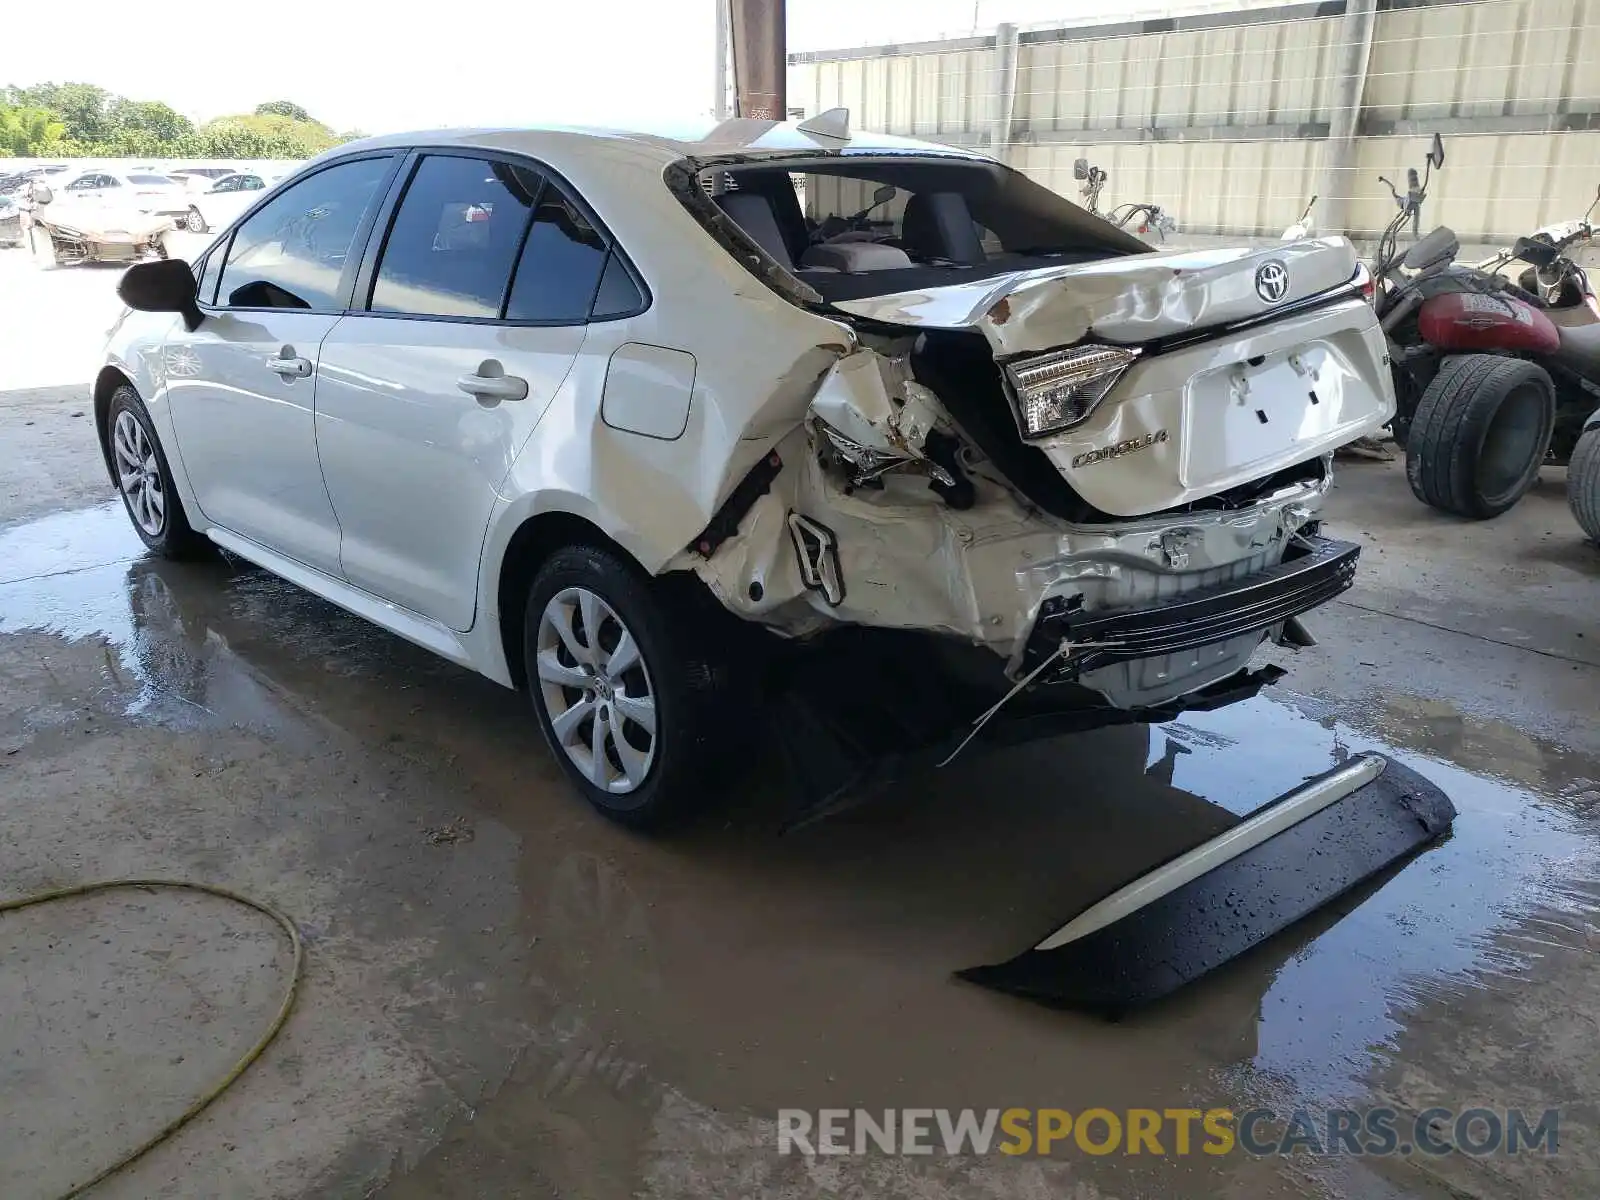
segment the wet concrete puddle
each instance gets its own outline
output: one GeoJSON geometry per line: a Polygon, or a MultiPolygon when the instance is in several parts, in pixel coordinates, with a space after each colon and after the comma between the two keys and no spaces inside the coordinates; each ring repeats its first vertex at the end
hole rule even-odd
{"type": "MultiPolygon", "coordinates": [[[[1252,702],[1150,728],[1124,728],[972,758],[790,836],[774,836],[774,789],[756,773],[724,811],[678,839],[654,844],[605,827],[562,789],[519,698],[411,647],[266,574],[229,561],[178,566],[145,557],[117,502],[0,529],[0,664],[22,656],[50,673],[53,655],[98,653],[94,694],[46,693],[12,716],[10,752],[85,719],[184,731],[243,728],[291,746],[330,726],[372,748],[453,778],[462,827],[516,848],[505,869],[522,909],[493,920],[521,922],[527,954],[506,966],[525,986],[505,1003],[543,1033],[481,1112],[585,1114],[579,1083],[604,1082],[602,1110],[641,1127],[666,1100],[766,1118],[782,1106],[1161,1104],[1200,1094],[1324,1101],[1386,1093],[1424,1012],[1587,956],[1594,929],[1600,762],[1498,723],[1403,695],[1337,703],[1292,693],[1293,678],[1252,702]],[[1370,748],[1392,755],[1444,788],[1460,810],[1453,834],[1398,870],[1151,1010],[1111,1027],[951,982],[950,969],[1013,954],[1107,891],[1350,755],[1370,748]]],[[[433,1157],[459,1166],[473,1135],[456,1132],[433,1157]]]]}

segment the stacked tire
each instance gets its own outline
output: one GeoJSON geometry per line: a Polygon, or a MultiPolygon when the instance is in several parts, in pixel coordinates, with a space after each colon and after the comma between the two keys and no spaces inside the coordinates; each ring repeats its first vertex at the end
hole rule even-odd
{"type": "Polygon", "coordinates": [[[1432,507],[1471,519],[1489,519],[1509,510],[1533,485],[1548,451],[1556,415],[1555,389],[1549,376],[1537,363],[1489,353],[1447,357],[1423,394],[1410,424],[1405,445],[1408,482],[1417,498],[1432,507]]]}
{"type": "Polygon", "coordinates": [[[1600,545],[1600,412],[1597,412],[1578,441],[1569,463],[1568,472],[1568,498],[1571,511],[1585,534],[1592,541],[1600,545]]]}

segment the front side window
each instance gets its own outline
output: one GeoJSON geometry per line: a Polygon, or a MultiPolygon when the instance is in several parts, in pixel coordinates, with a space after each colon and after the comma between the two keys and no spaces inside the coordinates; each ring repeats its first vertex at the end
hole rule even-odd
{"type": "Polygon", "coordinates": [[[230,192],[237,191],[240,186],[240,179],[237,177],[228,177],[217,182],[212,189],[215,192],[230,192]]]}
{"type": "Polygon", "coordinates": [[[499,318],[520,242],[543,181],[537,172],[510,164],[474,158],[432,155],[422,159],[407,187],[386,240],[376,274],[370,307],[374,311],[450,317],[499,318]]]}
{"type": "Polygon", "coordinates": [[[65,191],[73,191],[89,190],[98,186],[97,181],[98,176],[87,176],[74,180],[68,184],[65,191]]]}
{"type": "Polygon", "coordinates": [[[98,181],[97,186],[101,188],[113,188],[121,186],[121,181],[114,177],[107,175],[102,175],[97,177],[98,181]]]}
{"type": "Polygon", "coordinates": [[[328,167],[282,191],[248,219],[234,235],[218,293],[218,303],[232,307],[280,307],[327,310],[344,308],[342,277],[364,218],[376,203],[392,162],[386,157],[353,160],[328,167]]]}
{"type": "Polygon", "coordinates": [[[197,285],[197,298],[200,303],[210,305],[214,303],[224,255],[223,248],[219,247],[207,255],[203,262],[197,285]]]}
{"type": "Polygon", "coordinates": [[[551,322],[586,321],[607,260],[608,247],[604,238],[570,200],[553,186],[546,189],[528,233],[512,286],[505,316],[512,320],[551,322]]]}

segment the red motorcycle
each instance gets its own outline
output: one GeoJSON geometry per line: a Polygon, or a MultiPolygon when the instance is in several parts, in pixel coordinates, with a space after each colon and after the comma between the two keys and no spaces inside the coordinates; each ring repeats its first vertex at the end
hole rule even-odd
{"type": "Polygon", "coordinates": [[[1571,259],[1575,248],[1592,240],[1591,207],[1583,218],[1518,239],[1510,251],[1475,266],[1453,263],[1460,244],[1453,231],[1440,225],[1399,255],[1395,242],[1406,223],[1417,224],[1432,169],[1443,166],[1443,145],[1436,134],[1424,179],[1418,184],[1414,170],[1404,199],[1392,187],[1400,211],[1381,237],[1373,271],[1378,289],[1375,302],[1388,341],[1398,406],[1391,430],[1406,453],[1408,482],[1418,499],[1441,510],[1476,519],[1492,518],[1511,508],[1532,485],[1543,462],[1568,462],[1588,417],[1600,402],[1600,304],[1587,273],[1571,259]],[[1525,264],[1515,281],[1501,273],[1514,262],[1525,264]]]}

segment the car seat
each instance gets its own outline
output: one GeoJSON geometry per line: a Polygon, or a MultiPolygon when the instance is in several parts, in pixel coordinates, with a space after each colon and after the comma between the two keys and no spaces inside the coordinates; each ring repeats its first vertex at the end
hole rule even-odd
{"type": "Polygon", "coordinates": [[[782,266],[791,271],[794,267],[794,262],[778,222],[771,200],[766,196],[753,191],[736,191],[718,195],[714,199],[725,215],[735,222],[745,233],[782,266]]]}
{"type": "Polygon", "coordinates": [[[925,259],[941,259],[969,266],[982,265],[987,257],[964,196],[955,192],[925,192],[915,194],[907,201],[903,215],[900,241],[911,255],[925,259]]]}

